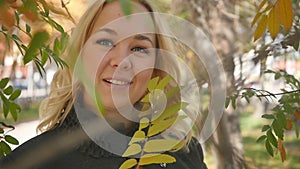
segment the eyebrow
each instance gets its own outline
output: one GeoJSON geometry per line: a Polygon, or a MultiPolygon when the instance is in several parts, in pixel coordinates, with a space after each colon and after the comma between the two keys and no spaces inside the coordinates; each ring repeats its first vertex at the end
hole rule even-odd
{"type": "Polygon", "coordinates": [[[139,40],[144,40],[149,41],[152,45],[153,47],[154,45],[152,41],[149,37],[139,34],[135,36],[134,39],[139,40]]]}
{"type": "MultiPolygon", "coordinates": [[[[144,40],[149,41],[152,45],[153,47],[154,45],[154,44],[152,40],[148,37],[141,34],[137,34],[139,35],[134,36],[134,39],[139,40],[144,40]]],[[[108,28],[103,28],[97,31],[100,32],[105,32],[112,35],[118,35],[118,34],[115,30],[108,28]]]]}
{"type": "Polygon", "coordinates": [[[101,31],[108,33],[112,35],[117,35],[117,32],[111,29],[107,28],[103,28],[97,31],[99,32],[103,32],[101,31]]]}

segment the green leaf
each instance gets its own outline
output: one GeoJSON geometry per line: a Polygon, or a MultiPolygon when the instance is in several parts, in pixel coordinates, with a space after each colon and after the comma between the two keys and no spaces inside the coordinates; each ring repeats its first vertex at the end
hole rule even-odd
{"type": "Polygon", "coordinates": [[[2,32],[3,30],[4,32],[9,30],[3,25],[1,25],[2,32]]]}
{"type": "Polygon", "coordinates": [[[168,139],[153,139],[155,140],[150,140],[146,142],[144,147],[144,151],[150,153],[158,152],[162,152],[176,150],[180,147],[182,147],[182,143],[183,144],[180,140],[168,139]]]}
{"type": "Polygon", "coordinates": [[[274,155],[273,149],[269,141],[268,142],[268,138],[265,143],[265,146],[268,153],[273,157],[274,155]]]}
{"type": "Polygon", "coordinates": [[[3,104],[3,110],[4,116],[6,119],[9,112],[9,108],[10,102],[6,101],[8,100],[3,100],[2,98],[3,104]]]}
{"type": "Polygon", "coordinates": [[[22,42],[22,41],[17,35],[13,34],[11,35],[14,40],[22,42]]]}
{"type": "Polygon", "coordinates": [[[166,154],[147,154],[143,156],[142,156],[139,162],[139,165],[144,165],[155,164],[159,164],[164,163],[168,164],[176,162],[176,160],[173,156],[166,154]]]}
{"type": "Polygon", "coordinates": [[[21,25],[20,24],[20,18],[17,12],[15,11],[14,11],[17,23],[17,26],[21,25]]]}
{"type": "Polygon", "coordinates": [[[9,135],[7,135],[4,137],[5,141],[6,141],[11,144],[15,145],[19,145],[19,141],[13,137],[9,135]]]}
{"type": "Polygon", "coordinates": [[[231,99],[232,101],[232,105],[233,109],[236,109],[236,102],[237,96],[233,96],[231,99]]]}
{"type": "Polygon", "coordinates": [[[3,78],[2,80],[1,78],[0,85],[0,89],[4,89],[8,83],[9,82],[9,78],[3,78]]]}
{"type": "Polygon", "coordinates": [[[126,157],[138,154],[139,153],[142,151],[141,146],[138,144],[131,144],[127,149],[122,156],[122,157],[126,157]]]}
{"type": "Polygon", "coordinates": [[[145,139],[146,138],[145,133],[144,131],[136,131],[132,137],[130,143],[129,141],[129,145],[133,144],[134,143],[139,142],[145,139]]]}
{"type": "Polygon", "coordinates": [[[41,64],[44,66],[48,60],[49,59],[49,55],[47,51],[46,50],[42,50],[41,55],[41,64]]]}
{"type": "Polygon", "coordinates": [[[69,35],[66,33],[62,33],[61,36],[61,52],[64,52],[67,47],[69,43],[69,35]]]}
{"type": "Polygon", "coordinates": [[[281,125],[279,123],[277,119],[275,119],[272,124],[273,129],[277,137],[279,137],[282,141],[283,139],[283,128],[285,128],[281,125]]]}
{"type": "Polygon", "coordinates": [[[55,52],[58,56],[59,55],[61,46],[60,47],[60,43],[57,37],[54,42],[53,48],[54,54],[55,52]]]}
{"type": "Polygon", "coordinates": [[[274,119],[274,115],[270,114],[265,114],[261,116],[263,117],[261,118],[270,119],[274,119]]]}
{"type": "Polygon", "coordinates": [[[275,75],[275,80],[279,79],[281,76],[280,72],[276,72],[275,75]]]}
{"type": "Polygon", "coordinates": [[[127,16],[130,15],[132,12],[132,5],[130,1],[128,0],[119,0],[120,6],[121,4],[122,11],[126,17],[127,16]]]}
{"type": "Polygon", "coordinates": [[[266,134],[267,134],[267,138],[271,144],[275,147],[278,147],[278,142],[271,130],[268,130],[266,134]]]}
{"type": "Polygon", "coordinates": [[[270,126],[269,125],[265,125],[263,126],[261,131],[264,132],[268,130],[269,128],[270,130],[270,126]]]}
{"type": "Polygon", "coordinates": [[[279,123],[282,127],[283,129],[287,124],[287,122],[286,117],[283,112],[279,112],[275,115],[277,115],[277,118],[279,123]]]}
{"type": "Polygon", "coordinates": [[[8,154],[11,152],[11,148],[10,147],[6,142],[2,141],[0,143],[0,148],[4,153],[5,154],[7,155],[8,154]]]}
{"type": "Polygon", "coordinates": [[[38,32],[35,34],[34,35],[29,45],[29,47],[26,52],[24,58],[23,57],[24,64],[26,64],[33,60],[38,54],[40,48],[42,48],[49,38],[49,34],[45,31],[40,31],[42,32],[38,32]]]}
{"type": "Polygon", "coordinates": [[[62,33],[64,33],[64,30],[62,26],[60,25],[54,20],[48,16],[46,16],[46,19],[43,19],[58,31],[62,33]]]}
{"type": "Polygon", "coordinates": [[[156,88],[154,87],[156,87],[159,80],[159,77],[154,77],[156,78],[152,78],[148,83],[147,87],[149,91],[150,92],[156,88]]]}
{"type": "Polygon", "coordinates": [[[26,31],[29,35],[31,31],[31,29],[30,25],[26,24],[26,31]]]}
{"type": "Polygon", "coordinates": [[[226,100],[225,104],[225,108],[228,108],[230,101],[230,97],[227,97],[226,100]]]}
{"type": "Polygon", "coordinates": [[[129,159],[127,160],[121,165],[119,169],[130,169],[134,167],[136,164],[137,166],[137,160],[135,159],[129,159]]]}
{"type": "Polygon", "coordinates": [[[259,137],[256,141],[258,143],[259,143],[265,140],[267,137],[266,135],[263,135],[259,137]]]}
{"type": "Polygon", "coordinates": [[[19,89],[18,89],[14,91],[9,98],[9,100],[13,100],[17,99],[20,95],[21,94],[21,90],[19,89]]]}
{"type": "Polygon", "coordinates": [[[10,104],[10,111],[12,116],[15,121],[17,121],[18,113],[20,113],[21,109],[19,105],[13,102],[11,103],[10,104]]]}
{"type": "Polygon", "coordinates": [[[12,86],[8,86],[7,88],[3,90],[3,93],[7,95],[8,95],[12,94],[13,90],[13,87],[12,86]]]}
{"type": "Polygon", "coordinates": [[[293,126],[295,130],[296,137],[299,138],[299,130],[298,123],[294,122],[293,121],[293,126]]]}
{"type": "Polygon", "coordinates": [[[267,70],[263,73],[276,73],[273,71],[268,69],[269,70],[267,70]]]}

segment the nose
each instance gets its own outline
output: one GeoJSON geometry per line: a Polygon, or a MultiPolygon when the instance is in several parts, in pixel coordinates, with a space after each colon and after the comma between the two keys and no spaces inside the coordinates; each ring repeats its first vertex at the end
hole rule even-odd
{"type": "Polygon", "coordinates": [[[128,56],[130,55],[130,52],[126,46],[121,44],[118,44],[112,48],[110,52],[110,65],[115,68],[119,68],[123,70],[127,70],[131,68],[132,68],[132,64],[128,56]]]}

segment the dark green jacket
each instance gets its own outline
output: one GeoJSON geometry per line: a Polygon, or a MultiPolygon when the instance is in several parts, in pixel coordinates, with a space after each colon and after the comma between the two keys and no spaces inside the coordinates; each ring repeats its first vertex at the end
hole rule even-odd
{"type": "MultiPolygon", "coordinates": [[[[78,121],[76,113],[73,109],[62,124],[57,126],[55,129],[45,132],[28,141],[17,148],[11,153],[0,160],[0,169],[118,169],[126,159],[105,150],[93,141],[86,134],[78,121]]],[[[172,164],[156,164],[143,166],[143,169],[157,169],[161,168],[178,169],[205,169],[206,165],[203,161],[203,154],[201,146],[194,137],[189,144],[189,151],[166,152],[176,158],[176,162],[172,164]]]]}

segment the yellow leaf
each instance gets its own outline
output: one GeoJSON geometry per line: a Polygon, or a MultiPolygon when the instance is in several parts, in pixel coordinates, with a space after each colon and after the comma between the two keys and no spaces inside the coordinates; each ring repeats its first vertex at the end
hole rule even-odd
{"type": "Polygon", "coordinates": [[[254,41],[255,41],[261,37],[265,32],[267,24],[267,15],[263,15],[260,20],[254,33],[254,41]]]}
{"type": "Polygon", "coordinates": [[[148,82],[148,83],[147,87],[150,92],[153,90],[154,90],[157,85],[159,78],[160,77],[156,77],[152,79],[148,82]]]}
{"type": "Polygon", "coordinates": [[[129,145],[133,145],[131,144],[141,141],[145,139],[145,132],[143,131],[136,131],[133,136],[129,144],[129,145]]]}
{"type": "Polygon", "coordinates": [[[147,154],[143,156],[142,156],[139,162],[139,165],[144,165],[155,164],[166,163],[168,164],[176,162],[176,160],[173,156],[165,154],[147,154]]]}
{"type": "Polygon", "coordinates": [[[278,14],[278,10],[277,3],[272,9],[269,14],[268,17],[268,27],[270,34],[273,40],[274,39],[275,39],[279,32],[280,28],[280,22],[278,14]]]}
{"type": "Polygon", "coordinates": [[[149,102],[149,99],[150,93],[147,93],[141,100],[141,102],[146,103],[144,102],[149,102]]]}
{"type": "Polygon", "coordinates": [[[129,169],[133,167],[137,164],[137,160],[135,159],[129,159],[127,160],[121,165],[119,169],[129,169]]]}
{"type": "Polygon", "coordinates": [[[172,124],[173,125],[177,118],[175,115],[174,117],[164,120],[156,120],[152,122],[152,127],[151,125],[148,132],[148,136],[150,137],[158,134],[169,128],[172,124]]]}
{"type": "Polygon", "coordinates": [[[141,152],[141,146],[138,144],[131,144],[127,149],[122,156],[123,157],[127,157],[133,155],[135,155],[141,152]]]}
{"type": "Polygon", "coordinates": [[[291,0],[278,0],[278,4],[280,20],[286,30],[288,30],[292,27],[293,19],[293,12],[291,0]]]}
{"type": "Polygon", "coordinates": [[[141,130],[149,126],[149,119],[147,118],[142,118],[140,121],[139,130],[141,130]]]}
{"type": "Polygon", "coordinates": [[[177,114],[179,110],[184,108],[189,104],[185,102],[179,102],[181,103],[176,103],[166,108],[163,113],[154,115],[153,118],[155,120],[162,120],[170,117],[176,114],[176,112],[177,114]]]}
{"type": "Polygon", "coordinates": [[[149,153],[158,152],[163,152],[168,151],[175,150],[181,147],[183,143],[179,140],[171,139],[153,139],[155,140],[151,140],[147,141],[144,147],[144,151],[149,153]]]}
{"type": "Polygon", "coordinates": [[[169,76],[164,77],[158,84],[156,87],[156,89],[158,89],[163,90],[166,86],[172,79],[172,77],[168,75],[169,76]]]}

